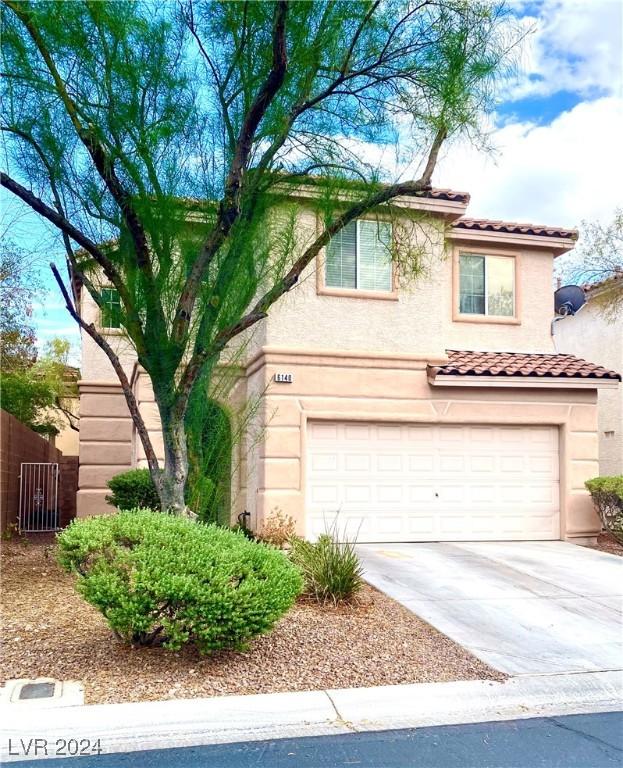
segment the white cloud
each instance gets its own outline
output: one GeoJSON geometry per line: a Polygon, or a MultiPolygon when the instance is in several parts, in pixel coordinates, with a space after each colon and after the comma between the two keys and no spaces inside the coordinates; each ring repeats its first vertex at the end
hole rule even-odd
{"type": "Polygon", "coordinates": [[[511,123],[493,132],[492,140],[498,151],[494,158],[466,145],[451,147],[439,165],[433,179],[435,185],[471,192],[469,215],[568,226],[578,225],[582,219],[610,219],[613,209],[622,202],[623,159],[618,149],[623,131],[623,99],[608,97],[589,102],[583,102],[545,126],[538,126],[528,122],[511,123]]]}
{"type": "Polygon", "coordinates": [[[535,3],[524,0],[515,0],[514,7],[519,13],[526,12],[521,21],[525,28],[534,27],[534,33],[528,36],[524,44],[521,65],[522,73],[509,94],[514,99],[532,95],[546,96],[561,90],[566,90],[585,95],[592,93],[621,94],[623,69],[621,65],[621,56],[623,29],[623,4],[618,0],[541,0],[535,3]]]}

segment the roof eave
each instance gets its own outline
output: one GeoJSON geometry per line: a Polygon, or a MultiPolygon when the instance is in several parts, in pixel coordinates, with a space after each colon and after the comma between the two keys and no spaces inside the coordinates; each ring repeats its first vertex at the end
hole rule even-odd
{"type": "Polygon", "coordinates": [[[576,242],[573,238],[567,238],[552,236],[522,234],[497,231],[469,229],[454,227],[448,234],[448,239],[461,243],[476,243],[505,246],[509,245],[548,251],[557,257],[574,249],[576,242]]]}
{"type": "Polygon", "coordinates": [[[590,389],[617,388],[621,382],[617,379],[601,377],[569,377],[551,376],[547,377],[537,376],[508,376],[457,374],[441,374],[429,369],[428,379],[430,386],[457,387],[512,388],[571,389],[590,389]]]}
{"type": "MultiPolygon", "coordinates": [[[[452,223],[463,217],[469,203],[469,195],[457,192],[456,195],[464,195],[466,199],[446,199],[430,196],[404,195],[393,198],[389,204],[396,207],[414,210],[418,210],[443,217],[452,223]]],[[[303,184],[292,184],[287,186],[283,185],[276,185],[274,189],[291,199],[310,200],[319,199],[324,193],[321,188],[303,184]]],[[[342,192],[337,190],[333,194],[333,199],[346,203],[353,201],[353,191],[346,189],[342,192]]]]}

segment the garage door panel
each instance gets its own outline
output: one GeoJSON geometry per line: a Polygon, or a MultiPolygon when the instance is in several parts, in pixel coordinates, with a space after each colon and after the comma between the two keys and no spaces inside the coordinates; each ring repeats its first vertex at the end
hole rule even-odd
{"type": "Polygon", "coordinates": [[[347,503],[359,504],[363,503],[367,503],[371,501],[372,490],[369,485],[346,485],[344,488],[344,501],[347,503]]]}
{"type": "Polygon", "coordinates": [[[343,431],[344,439],[349,442],[368,442],[371,438],[371,432],[374,428],[370,425],[364,424],[348,424],[343,427],[343,431]]]}
{"type": "Polygon", "coordinates": [[[400,504],[403,499],[403,487],[400,485],[378,485],[376,488],[376,501],[383,505],[390,504],[400,504]]]}
{"type": "Polygon", "coordinates": [[[434,494],[435,492],[433,486],[421,485],[410,485],[408,488],[408,494],[407,499],[411,506],[423,503],[433,503],[435,498],[434,494]]]}
{"type": "Polygon", "coordinates": [[[490,446],[492,442],[494,434],[493,428],[487,427],[472,427],[467,427],[470,444],[475,447],[490,446]]]}
{"type": "Polygon", "coordinates": [[[411,473],[429,473],[433,471],[434,467],[434,459],[432,455],[416,455],[412,454],[408,456],[408,468],[411,473]]]}
{"type": "Polygon", "coordinates": [[[418,535],[427,534],[436,527],[436,519],[431,515],[423,515],[411,514],[407,516],[406,527],[409,533],[418,535]]]}
{"type": "Polygon", "coordinates": [[[400,425],[393,425],[389,426],[379,425],[377,428],[377,437],[379,440],[384,442],[389,441],[400,441],[402,428],[400,425]]]}
{"type": "Polygon", "coordinates": [[[344,455],[344,467],[347,472],[369,472],[371,468],[371,456],[367,453],[358,454],[348,453],[344,455]]]}
{"type": "Polygon", "coordinates": [[[311,468],[313,472],[319,472],[328,471],[335,472],[338,468],[338,455],[334,453],[323,454],[325,453],[313,453],[311,459],[311,468]]]}
{"type": "Polygon", "coordinates": [[[320,422],[311,421],[308,426],[307,497],[308,536],[317,536],[338,516],[340,529],[358,530],[360,541],[382,541],[512,539],[559,539],[559,474],[558,433],[555,427],[455,425],[433,425],[320,422]]]}
{"type": "Polygon", "coordinates": [[[398,454],[380,454],[377,456],[376,469],[380,472],[403,472],[403,459],[408,458],[398,454]]]}
{"type": "Polygon", "coordinates": [[[309,426],[310,438],[314,440],[322,440],[333,441],[337,440],[338,434],[338,425],[329,423],[317,422],[311,422],[309,426]]]}

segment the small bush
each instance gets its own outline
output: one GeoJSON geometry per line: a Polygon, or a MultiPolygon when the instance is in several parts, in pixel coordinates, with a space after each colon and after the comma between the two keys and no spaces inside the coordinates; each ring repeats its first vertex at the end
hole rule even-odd
{"type": "Polygon", "coordinates": [[[585,485],[590,493],[596,509],[600,517],[603,527],[614,535],[617,540],[623,543],[623,475],[599,477],[586,481],[585,485]]]}
{"type": "Polygon", "coordinates": [[[115,475],[107,484],[113,494],[106,496],[106,501],[121,510],[143,509],[160,510],[161,506],[158,494],[148,469],[134,469],[115,475]]]}
{"type": "Polygon", "coordinates": [[[290,555],[292,561],[300,569],[303,576],[305,592],[312,595],[321,603],[331,602],[335,604],[352,600],[363,586],[362,568],[355,550],[355,542],[339,541],[335,529],[320,536],[315,543],[296,538],[291,541],[292,549],[290,555]]]}
{"type": "Polygon", "coordinates": [[[78,592],[102,613],[117,636],[125,642],[140,645],[160,645],[173,650],[192,643],[202,653],[230,648],[241,649],[254,637],[267,632],[292,605],[302,587],[302,579],[298,571],[280,551],[248,540],[241,534],[213,525],[194,523],[184,518],[141,509],[111,515],[76,520],[58,536],[58,560],[65,570],[76,573],[78,592]]]}
{"type": "Polygon", "coordinates": [[[292,538],[296,536],[296,526],[295,522],[291,516],[285,515],[281,509],[276,508],[267,516],[260,530],[255,537],[259,540],[282,549],[292,538]]]}

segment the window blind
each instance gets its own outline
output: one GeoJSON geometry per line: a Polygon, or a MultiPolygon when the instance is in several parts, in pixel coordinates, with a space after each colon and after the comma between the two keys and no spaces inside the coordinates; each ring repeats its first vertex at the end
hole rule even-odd
{"type": "Polygon", "coordinates": [[[390,291],[392,286],[392,266],[390,245],[391,241],[391,224],[386,222],[364,221],[359,221],[359,276],[358,287],[364,290],[381,291],[390,291]]]}
{"type": "Polygon", "coordinates": [[[348,224],[330,240],[326,250],[325,285],[332,287],[349,288],[376,291],[388,291],[392,290],[391,223],[359,220],[348,224]]]}
{"type": "Polygon", "coordinates": [[[356,245],[357,241],[357,223],[354,221],[348,224],[331,239],[326,250],[326,286],[349,288],[357,288],[357,283],[356,267],[357,263],[356,245]]]}

